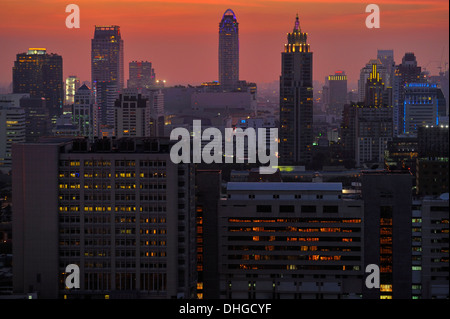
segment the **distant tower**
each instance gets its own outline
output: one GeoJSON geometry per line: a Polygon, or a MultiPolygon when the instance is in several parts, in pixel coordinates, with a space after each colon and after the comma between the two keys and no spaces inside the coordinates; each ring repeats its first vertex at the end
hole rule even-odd
{"type": "Polygon", "coordinates": [[[338,118],[340,118],[342,114],[343,108],[347,101],[347,76],[344,71],[336,71],[334,75],[330,75],[325,78],[325,92],[327,95],[324,101],[326,101],[327,113],[335,116],[338,118]]]}
{"type": "Polygon", "coordinates": [[[234,13],[231,9],[225,10],[225,12],[219,24],[219,83],[226,89],[233,89],[239,80],[239,40],[238,23],[234,13]]]}
{"type": "Polygon", "coordinates": [[[153,87],[155,84],[155,73],[151,62],[143,61],[133,61],[129,63],[129,79],[127,83],[127,88],[140,89],[153,87]]]}
{"type": "Polygon", "coordinates": [[[50,116],[56,117],[61,114],[64,98],[63,64],[61,55],[47,53],[45,48],[29,48],[28,52],[18,54],[13,69],[13,93],[29,93],[31,98],[44,98],[46,102],[46,106],[49,110],[50,116]]]}
{"type": "Polygon", "coordinates": [[[91,77],[92,83],[95,81],[102,82],[100,81],[117,82],[118,89],[122,89],[124,86],[124,64],[123,41],[121,37],[120,26],[95,26],[95,30],[94,37],[91,42],[91,77]]]}
{"type": "Polygon", "coordinates": [[[292,165],[299,164],[308,164],[311,159],[311,148],[313,140],[312,126],[313,124],[313,97],[312,76],[313,66],[312,53],[310,50],[310,46],[307,42],[307,33],[301,31],[298,15],[297,15],[294,28],[292,33],[288,33],[287,37],[288,41],[282,54],[282,72],[280,80],[280,163],[292,165]]]}
{"type": "Polygon", "coordinates": [[[395,67],[394,82],[393,90],[394,110],[394,131],[397,136],[404,133],[406,129],[405,124],[405,108],[404,108],[406,84],[411,83],[415,83],[426,82],[426,80],[421,77],[422,68],[418,65],[416,57],[413,52],[407,52],[402,59],[402,63],[395,67]]]}

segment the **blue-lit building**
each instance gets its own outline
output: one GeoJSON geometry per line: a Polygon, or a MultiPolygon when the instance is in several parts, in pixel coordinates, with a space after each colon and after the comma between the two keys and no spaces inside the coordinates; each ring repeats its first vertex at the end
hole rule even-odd
{"type": "Polygon", "coordinates": [[[446,105],[445,98],[440,88],[438,88],[436,84],[426,83],[407,83],[404,88],[405,94],[403,113],[404,111],[403,118],[404,123],[403,128],[403,133],[410,134],[415,134],[420,126],[425,126],[440,125],[442,120],[446,115],[446,105]]]}

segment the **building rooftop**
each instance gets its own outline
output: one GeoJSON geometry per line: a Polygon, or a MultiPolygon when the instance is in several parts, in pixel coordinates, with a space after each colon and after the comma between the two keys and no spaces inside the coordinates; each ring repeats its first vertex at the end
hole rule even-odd
{"type": "Polygon", "coordinates": [[[230,191],[295,191],[342,191],[342,183],[316,183],[312,182],[308,183],[282,182],[228,182],[227,185],[227,190],[230,191]]]}

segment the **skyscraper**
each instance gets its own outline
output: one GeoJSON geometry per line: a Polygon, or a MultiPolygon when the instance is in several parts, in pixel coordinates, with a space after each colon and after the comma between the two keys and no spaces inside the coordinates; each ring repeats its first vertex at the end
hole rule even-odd
{"type": "Polygon", "coordinates": [[[307,33],[301,31],[298,15],[297,15],[294,28],[292,33],[288,33],[287,38],[288,42],[285,46],[284,52],[282,52],[282,72],[280,80],[280,162],[286,164],[306,164],[310,162],[311,158],[311,148],[313,140],[312,128],[313,120],[313,102],[312,71],[313,67],[312,54],[310,50],[310,46],[307,42],[307,33]]]}
{"type": "Polygon", "coordinates": [[[373,70],[373,65],[376,64],[377,68],[377,70],[380,74],[381,79],[385,79],[386,77],[387,70],[386,68],[379,59],[371,59],[366,64],[360,71],[360,78],[358,81],[358,102],[365,102],[366,84],[368,79],[373,70]]]}
{"type": "Polygon", "coordinates": [[[14,64],[13,71],[13,93],[29,93],[31,98],[45,98],[47,106],[52,117],[60,116],[64,99],[64,88],[63,73],[62,56],[53,53],[48,55],[45,48],[29,48],[28,52],[17,54],[17,59],[14,64]]]}
{"type": "Polygon", "coordinates": [[[94,37],[91,42],[91,73],[92,83],[95,81],[106,81],[117,82],[118,89],[124,88],[124,64],[123,41],[121,37],[120,27],[113,25],[111,26],[95,26],[94,37]]]}
{"type": "Polygon", "coordinates": [[[417,63],[415,55],[411,52],[407,52],[402,59],[402,63],[396,66],[395,69],[393,91],[394,115],[394,134],[401,134],[405,131],[404,122],[404,111],[405,89],[405,84],[409,83],[413,83],[424,82],[421,78],[421,67],[417,63]]]}
{"type": "Polygon", "coordinates": [[[65,83],[65,104],[72,104],[74,103],[74,99],[76,92],[80,86],[80,81],[78,77],[71,75],[66,78],[65,83]]]}
{"type": "Polygon", "coordinates": [[[143,97],[141,93],[139,93],[137,89],[126,88],[119,96],[115,103],[115,135],[117,138],[128,137],[149,137],[151,128],[150,124],[151,120],[151,105],[147,98],[143,97]]]}
{"type": "Polygon", "coordinates": [[[427,125],[437,125],[441,124],[440,121],[446,114],[446,110],[445,99],[440,88],[438,88],[436,84],[424,83],[406,83],[402,89],[404,94],[403,109],[403,134],[416,134],[419,127],[427,125]]]}
{"type": "Polygon", "coordinates": [[[193,167],[188,164],[175,164],[170,160],[168,140],[144,139],[100,139],[92,143],[82,139],[53,138],[41,143],[18,143],[13,145],[14,163],[14,179],[13,184],[15,215],[13,230],[15,235],[14,256],[14,291],[18,293],[36,292],[40,298],[98,298],[193,298],[196,289],[195,248],[194,176],[193,167]],[[69,264],[77,264],[80,269],[80,288],[69,290],[64,287],[64,269],[69,264]]]}
{"type": "Polygon", "coordinates": [[[129,79],[127,82],[127,88],[140,89],[147,88],[147,89],[155,85],[155,73],[151,62],[143,61],[133,61],[129,63],[129,79]]]}
{"type": "Polygon", "coordinates": [[[336,71],[334,75],[330,75],[326,77],[325,82],[325,86],[327,89],[323,91],[327,93],[327,97],[323,99],[326,100],[326,107],[327,113],[336,116],[341,117],[343,108],[347,101],[347,76],[344,71],[336,71]]]}
{"type": "Polygon", "coordinates": [[[235,13],[231,9],[227,9],[223,15],[222,19],[219,24],[219,81],[224,89],[233,89],[237,84],[239,80],[239,33],[238,24],[235,13]]]}
{"type": "Polygon", "coordinates": [[[384,154],[387,147],[387,143],[392,140],[393,134],[392,97],[392,92],[391,88],[386,88],[378,70],[378,65],[375,60],[371,72],[366,82],[365,89],[365,99],[364,103],[352,103],[344,107],[343,118],[341,126],[341,138],[344,148],[344,152],[347,159],[355,160],[355,164],[358,166],[369,163],[374,163],[378,164],[384,161],[384,154]]]}

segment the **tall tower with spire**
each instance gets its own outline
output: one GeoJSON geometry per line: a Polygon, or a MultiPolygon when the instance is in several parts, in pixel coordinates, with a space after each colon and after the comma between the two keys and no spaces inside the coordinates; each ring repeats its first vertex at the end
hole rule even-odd
{"type": "Polygon", "coordinates": [[[311,149],[313,141],[313,132],[312,128],[313,122],[313,56],[310,50],[310,46],[307,42],[307,34],[301,30],[298,14],[297,14],[292,32],[287,34],[287,42],[282,53],[282,67],[280,79],[280,128],[279,132],[280,140],[279,149],[280,163],[287,165],[308,165],[311,161],[311,149]]]}
{"type": "Polygon", "coordinates": [[[231,9],[227,9],[223,15],[222,19],[219,24],[219,81],[224,89],[232,89],[237,86],[239,79],[239,31],[238,24],[235,13],[231,9]]]}

